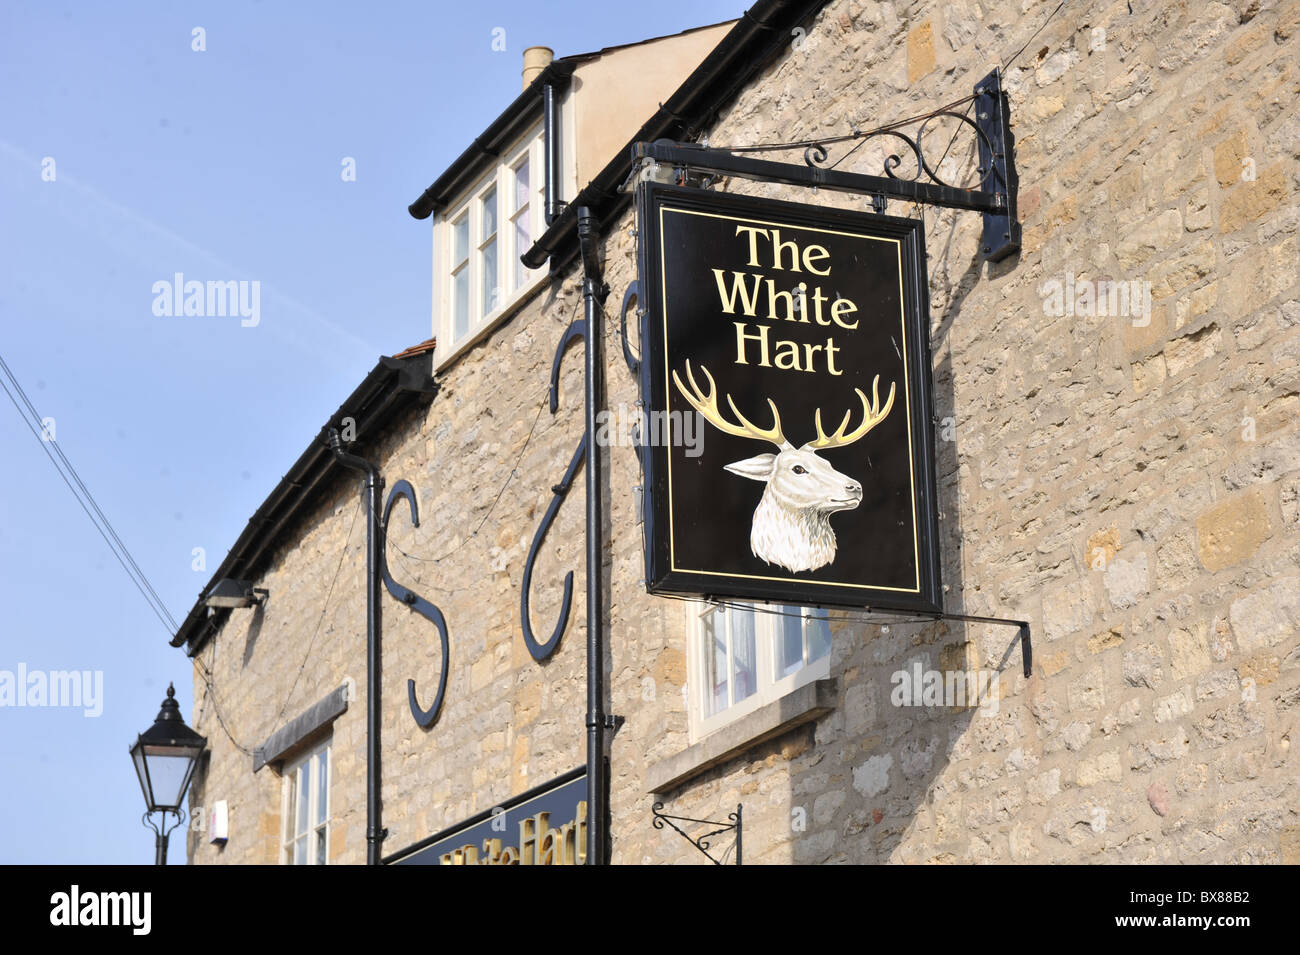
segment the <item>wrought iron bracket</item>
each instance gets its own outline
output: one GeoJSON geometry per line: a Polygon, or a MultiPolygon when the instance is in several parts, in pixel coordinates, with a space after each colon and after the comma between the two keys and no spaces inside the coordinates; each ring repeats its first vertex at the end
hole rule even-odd
{"type": "MultiPolygon", "coordinates": [[[[572,571],[567,572],[564,579],[562,603],[559,618],[549,637],[543,642],[538,640],[531,626],[530,611],[530,594],[533,571],[540,548],[586,456],[587,448],[587,436],[585,431],[560,482],[552,487],[553,496],[545,514],[535,533],[526,561],[521,585],[520,602],[521,628],[525,645],[534,660],[540,662],[548,658],[557,650],[570,616],[574,575],[572,571]]],[[[570,343],[586,337],[586,320],[576,320],[567,327],[557,347],[553,362],[549,392],[549,410],[552,415],[558,411],[559,374],[563,357],[570,343]]]]}
{"type": "Polygon", "coordinates": [[[642,324],[640,320],[644,310],[640,307],[639,281],[633,280],[625,291],[620,314],[620,334],[622,349],[626,365],[634,376],[638,374],[640,367],[640,358],[632,353],[629,343],[627,318],[629,309],[635,301],[636,309],[638,336],[642,330],[642,324]]]}
{"type": "Polygon", "coordinates": [[[980,623],[1004,626],[1015,626],[1018,630],[1017,637],[1020,643],[1022,656],[1022,671],[1025,678],[1032,677],[1032,648],[1030,634],[1030,625],[1028,621],[950,613],[943,613],[940,619],[971,623],[980,623]]]}
{"type": "Polygon", "coordinates": [[[1018,177],[1014,161],[1014,136],[1010,127],[1010,107],[1007,95],[1001,84],[1000,70],[995,69],[975,86],[975,108],[980,168],[991,173],[986,186],[1004,197],[1002,213],[985,213],[983,217],[983,254],[989,261],[999,261],[1021,249],[1022,231],[1018,218],[1018,177]]]}
{"type": "Polygon", "coordinates": [[[735,866],[742,866],[743,834],[743,805],[739,803],[735,812],[728,814],[728,822],[724,823],[716,820],[704,820],[666,814],[661,811],[664,806],[664,802],[656,801],[652,807],[652,824],[655,829],[663,829],[665,824],[677,832],[700,851],[713,863],[718,866],[725,864],[709,852],[712,837],[731,830],[735,830],[735,866]],[[680,822],[715,827],[697,836],[692,836],[676,823],[680,822]]]}
{"type": "Polygon", "coordinates": [[[187,815],[183,807],[175,810],[162,810],[146,811],[142,816],[142,825],[154,831],[157,837],[166,840],[172,831],[186,822],[187,815]],[[169,826],[167,824],[167,818],[169,814],[175,816],[176,821],[169,826]],[[152,815],[155,811],[161,814],[161,821],[156,823],[152,815]]]}
{"type": "Polygon", "coordinates": [[[861,140],[888,136],[907,144],[917,171],[909,179],[895,174],[905,161],[892,153],[885,160],[883,176],[849,172],[822,165],[830,159],[824,144],[816,142],[731,150],[665,140],[633,144],[633,179],[640,170],[657,164],[715,174],[868,196],[879,213],[889,198],[977,212],[983,214],[983,255],[990,261],[1000,260],[1020,250],[1021,229],[1017,219],[1018,178],[1014,162],[1014,139],[1010,127],[1010,106],[997,68],[975,85],[974,118],[946,109],[916,120],[918,127],[913,136],[901,132],[902,124],[853,136],[861,140]],[[926,156],[924,140],[927,124],[940,117],[957,121],[973,131],[978,145],[979,180],[975,189],[949,185],[937,172],[944,156],[933,162],[926,156]],[[750,158],[747,151],[798,149],[804,149],[804,165],[750,158]]]}
{"type": "MultiPolygon", "coordinates": [[[[934,620],[948,620],[962,622],[1016,627],[1018,631],[1017,638],[1020,644],[1022,656],[1022,671],[1025,678],[1032,677],[1032,651],[1030,625],[1028,621],[994,617],[942,612],[933,616],[934,620]]],[[[900,611],[880,609],[871,607],[863,607],[864,612],[871,614],[916,617],[916,613],[912,611],[900,611]]]]}
{"type": "Polygon", "coordinates": [[[437,693],[433,704],[426,710],[418,704],[415,680],[408,679],[408,702],[414,721],[425,730],[437,720],[444,700],[449,670],[449,634],[444,616],[438,607],[395,581],[388,569],[386,547],[390,514],[397,500],[404,497],[408,502],[412,526],[419,527],[418,507],[415,490],[407,480],[398,480],[391,489],[384,508],[382,525],[383,543],[381,550],[381,573],[384,584],[390,595],[430,621],[438,631],[441,645],[441,667],[437,693]]]}

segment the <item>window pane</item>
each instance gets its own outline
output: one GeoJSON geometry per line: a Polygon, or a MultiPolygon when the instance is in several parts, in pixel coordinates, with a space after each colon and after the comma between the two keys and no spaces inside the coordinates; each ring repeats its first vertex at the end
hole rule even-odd
{"type": "Polygon", "coordinates": [[[524,265],[520,258],[531,246],[529,222],[529,211],[526,207],[515,220],[514,225],[515,240],[514,259],[514,287],[519,288],[526,282],[528,270],[524,265]]]}
{"type": "Polygon", "coordinates": [[[294,833],[294,821],[297,809],[297,772],[288,774],[288,791],[287,808],[283,823],[283,839],[286,843],[293,839],[294,833]]]}
{"type": "Polygon", "coordinates": [[[515,170],[515,189],[514,210],[519,210],[529,202],[529,164],[526,158],[515,170]]]}
{"type": "Polygon", "coordinates": [[[311,762],[307,761],[300,767],[301,776],[298,790],[299,796],[296,816],[297,822],[295,833],[304,833],[308,827],[308,819],[309,799],[311,791],[311,762]]]}
{"type": "Polygon", "coordinates": [[[453,338],[459,340],[467,333],[469,326],[469,269],[466,265],[454,276],[453,285],[454,317],[453,338]]]}
{"type": "Polygon", "coordinates": [[[328,798],[328,771],[327,773],[329,750],[327,749],[316,757],[317,764],[316,777],[316,815],[314,822],[319,825],[327,820],[328,798]]]}
{"type": "Polygon", "coordinates": [[[294,851],[293,864],[298,865],[302,865],[306,864],[307,858],[306,854],[307,844],[306,835],[297,839],[294,845],[294,851]]]}
{"type": "Polygon", "coordinates": [[[482,301],[483,315],[488,314],[496,309],[500,303],[500,293],[497,263],[497,242],[494,238],[482,249],[482,301]]]}
{"type": "Polygon", "coordinates": [[[453,266],[463,262],[469,255],[469,218],[467,214],[462,216],[460,220],[455,223],[453,229],[454,233],[453,252],[453,266]]]}
{"type": "Polygon", "coordinates": [[[315,865],[326,865],[326,830],[322,828],[316,832],[316,852],[315,865]]]}
{"type": "Polygon", "coordinates": [[[774,617],[776,624],[776,654],[778,674],[782,676],[788,675],[803,667],[803,630],[802,611],[800,607],[781,606],[779,615],[774,617]]]}
{"type": "Polygon", "coordinates": [[[733,683],[732,704],[738,702],[753,694],[757,688],[757,674],[755,644],[755,614],[752,609],[729,609],[733,683]]]}
{"type": "Polygon", "coordinates": [[[831,636],[827,610],[820,608],[814,608],[809,610],[806,620],[806,626],[808,645],[808,659],[810,663],[829,654],[831,643],[831,636]]]}
{"type": "Polygon", "coordinates": [[[497,232],[497,198],[495,186],[485,194],[482,203],[482,235],[485,240],[497,232]]]}
{"type": "Polygon", "coordinates": [[[725,621],[723,608],[718,609],[704,616],[704,644],[703,648],[706,673],[706,695],[705,702],[706,716],[711,716],[726,708],[728,704],[727,665],[725,637],[725,621]]]}

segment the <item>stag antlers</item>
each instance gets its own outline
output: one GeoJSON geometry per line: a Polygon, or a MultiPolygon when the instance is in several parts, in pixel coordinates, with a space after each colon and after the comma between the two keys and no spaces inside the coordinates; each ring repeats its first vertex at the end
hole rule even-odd
{"type": "Polygon", "coordinates": [[[708,394],[703,394],[694,379],[689,360],[686,365],[686,375],[691,387],[689,391],[683,384],[676,372],[672,373],[673,380],[691,405],[707,420],[724,433],[739,437],[746,437],[769,441],[781,448],[790,447],[783,435],[778,411],[773,401],[767,399],[773,414],[774,423],[770,429],[761,429],[749,422],[738,410],[729,394],[726,396],[728,405],[741,424],[733,424],[727,421],[718,407],[716,385],[707,368],[700,366],[709,384],[708,394]]]}
{"type": "MultiPolygon", "coordinates": [[[[730,435],[768,441],[782,448],[791,447],[783,435],[778,410],[771,398],[767,399],[773,415],[773,426],[767,429],[758,428],[740,413],[730,395],[725,395],[728,405],[739,423],[729,422],[719,408],[716,383],[706,367],[700,367],[708,382],[708,392],[703,392],[695,380],[688,360],[685,367],[689,389],[683,384],[676,371],[672,372],[672,378],[683,395],[696,411],[721,431],[730,435]]],[[[819,407],[815,413],[816,439],[804,445],[804,449],[815,450],[842,447],[860,440],[886,418],[891,411],[895,397],[896,383],[891,383],[890,392],[882,410],[878,394],[879,374],[873,379],[872,401],[868,401],[866,394],[859,388],[854,389],[863,404],[864,418],[860,425],[851,432],[847,432],[852,412],[847,410],[839,427],[829,436],[825,433],[819,407]]]]}
{"type": "Polygon", "coordinates": [[[882,411],[880,407],[878,392],[879,374],[873,381],[872,401],[869,403],[864,392],[858,388],[853,389],[862,401],[864,412],[864,418],[861,424],[850,433],[844,434],[850,422],[851,411],[847,411],[839,427],[830,437],[824,433],[819,407],[815,413],[815,422],[818,438],[804,446],[810,449],[822,449],[846,446],[862,438],[889,415],[894,401],[896,383],[891,383],[888,398],[882,411]]]}

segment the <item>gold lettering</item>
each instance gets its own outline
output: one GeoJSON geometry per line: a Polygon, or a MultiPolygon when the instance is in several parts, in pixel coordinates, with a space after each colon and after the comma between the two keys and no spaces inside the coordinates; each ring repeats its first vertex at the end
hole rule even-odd
{"type": "Polygon", "coordinates": [[[766,283],[768,288],[769,306],[769,319],[776,320],[780,317],[776,313],[776,303],[778,298],[784,299],[786,312],[783,320],[790,321],[808,321],[805,314],[802,319],[796,318],[795,311],[795,298],[793,293],[789,291],[776,292],[775,287],[775,281],[767,278],[766,283]]]}
{"type": "Polygon", "coordinates": [[[753,267],[758,267],[757,250],[757,235],[768,236],[767,230],[755,227],[743,226],[737,226],[736,234],[749,233],[749,257],[748,266],[753,267]]]}
{"type": "Polygon", "coordinates": [[[806,247],[803,253],[803,263],[805,268],[814,274],[822,276],[829,276],[831,269],[830,265],[826,267],[825,271],[820,271],[812,264],[814,259],[818,262],[829,257],[829,253],[823,246],[817,245],[811,245],[806,247]]]}
{"type": "Polygon", "coordinates": [[[479,848],[469,843],[438,856],[441,865],[563,865],[584,864],[586,856],[587,803],[581,800],[576,807],[575,818],[557,827],[550,826],[550,812],[542,811],[519,821],[519,846],[503,846],[500,838],[485,838],[479,848]]]}
{"type": "Polygon", "coordinates": [[[790,341],[777,341],[774,363],[777,368],[785,370],[805,370],[800,366],[798,342],[790,341]]]}
{"type": "Polygon", "coordinates": [[[832,376],[838,376],[842,374],[842,371],[836,369],[835,364],[835,355],[838,350],[832,338],[828,336],[826,347],[828,371],[832,376]]]}
{"type": "Polygon", "coordinates": [[[533,865],[538,864],[538,848],[542,838],[549,828],[549,812],[541,812],[532,817],[521,820],[519,824],[520,832],[519,852],[521,865],[533,865]]]}
{"type": "Polygon", "coordinates": [[[746,357],[746,342],[751,340],[759,342],[761,358],[758,363],[761,367],[770,367],[768,345],[769,328],[765,326],[758,326],[759,330],[757,334],[746,333],[747,323],[735,322],[737,337],[737,353],[736,364],[748,364],[746,357]]]}
{"type": "Polygon", "coordinates": [[[587,826],[588,803],[584,800],[579,802],[577,807],[575,841],[577,864],[582,865],[586,864],[587,848],[586,830],[587,826]]]}
{"type": "Polygon", "coordinates": [[[560,838],[560,858],[557,864],[570,865],[575,864],[575,852],[574,841],[575,821],[565,823],[559,828],[560,838]]]}
{"type": "Polygon", "coordinates": [[[743,273],[733,271],[732,290],[728,296],[721,268],[713,270],[723,311],[727,314],[735,314],[736,299],[740,297],[743,315],[755,318],[761,275],[752,273],[753,283],[751,288],[746,289],[743,278],[743,273]]]}
{"type": "Polygon", "coordinates": [[[799,251],[796,242],[792,240],[781,242],[779,229],[772,229],[771,238],[773,249],[773,267],[777,270],[784,270],[781,261],[782,251],[786,249],[790,250],[792,263],[791,270],[800,272],[799,259],[799,251]]]}
{"type": "Polygon", "coordinates": [[[813,303],[814,319],[818,325],[826,326],[830,324],[830,319],[823,319],[822,310],[822,306],[828,299],[822,292],[821,287],[817,286],[814,290],[812,298],[813,303]]]}
{"type": "Polygon", "coordinates": [[[561,829],[547,829],[539,841],[539,847],[537,865],[543,865],[552,866],[561,864],[563,857],[563,835],[561,829]]]}
{"type": "Polygon", "coordinates": [[[853,314],[858,310],[856,304],[849,300],[838,297],[831,307],[832,319],[841,327],[847,330],[855,330],[858,326],[859,322],[855,319],[851,324],[841,319],[843,313],[853,314]]]}

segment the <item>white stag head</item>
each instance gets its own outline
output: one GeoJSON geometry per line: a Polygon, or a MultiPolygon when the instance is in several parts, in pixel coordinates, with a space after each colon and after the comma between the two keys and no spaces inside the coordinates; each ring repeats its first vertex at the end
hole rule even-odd
{"type": "Polygon", "coordinates": [[[834,512],[855,509],[864,497],[861,483],[837,471],[816,453],[824,449],[847,446],[861,439],[889,415],[895,396],[895,383],[891,383],[888,397],[882,410],[878,394],[879,374],[874,378],[871,402],[861,389],[854,389],[863,404],[864,419],[853,431],[848,431],[851,412],[846,412],[838,429],[828,436],[823,429],[819,408],[815,413],[816,439],[795,449],[784,437],[776,404],[768,398],[773,417],[771,428],[759,429],[740,413],[729,394],[725,398],[737,423],[730,422],[719,408],[715,382],[706,367],[700,367],[709,384],[707,394],[697,386],[688,360],[685,367],[688,389],[674,370],[672,379],[689,403],[709,422],[726,434],[771,442],[779,451],[766,453],[727,465],[726,471],[767,484],[752,521],[750,540],[752,553],[767,562],[793,572],[815,570],[835,560],[836,538],[828,520],[834,512]]]}

